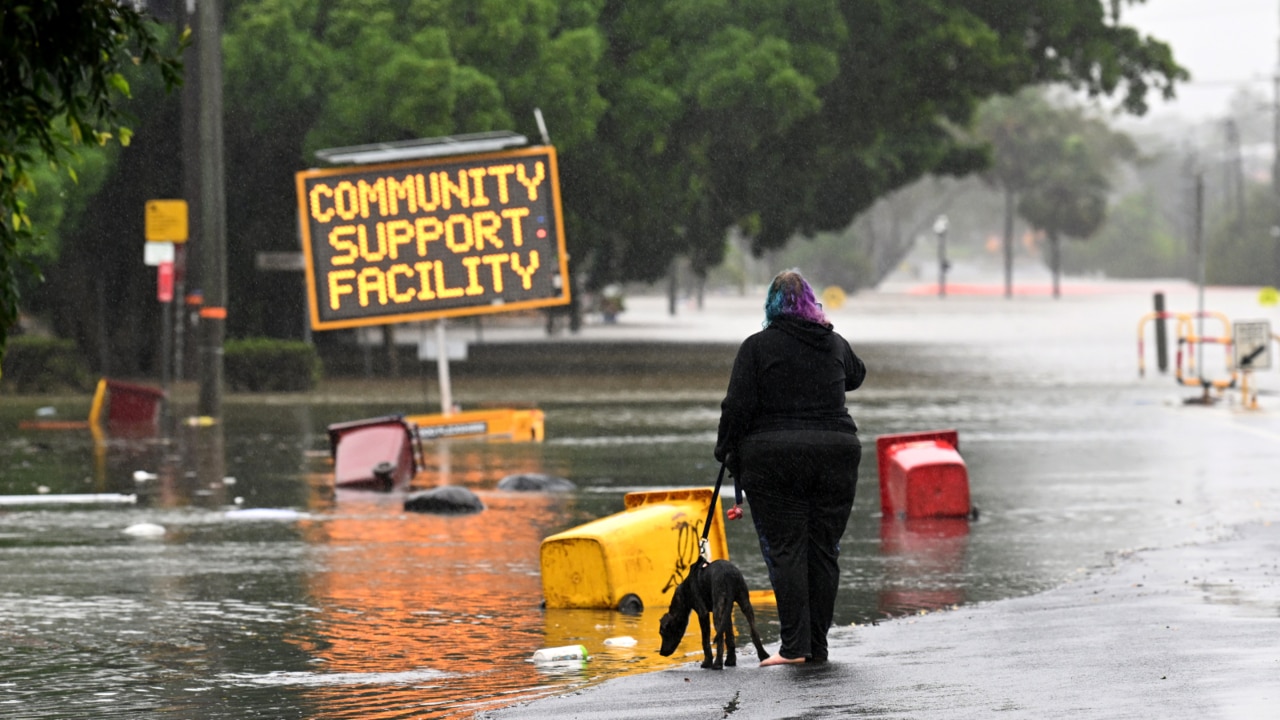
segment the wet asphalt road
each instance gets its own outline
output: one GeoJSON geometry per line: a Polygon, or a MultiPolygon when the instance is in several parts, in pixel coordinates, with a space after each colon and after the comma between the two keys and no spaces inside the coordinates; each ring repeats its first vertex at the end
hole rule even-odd
{"type": "Polygon", "coordinates": [[[757,668],[751,656],[741,656],[742,666],[718,672],[698,669],[697,664],[615,680],[568,696],[549,698],[479,717],[570,720],[849,718],[1173,718],[1264,720],[1280,713],[1280,526],[1250,525],[1232,539],[1209,544],[1142,552],[1119,559],[1114,569],[1042,594],[832,632],[832,659],[827,665],[757,668]]]}
{"type": "MultiPolygon", "coordinates": [[[[476,715],[489,720],[732,718],[736,720],[851,717],[906,718],[1107,718],[1268,719],[1280,717],[1280,384],[1276,366],[1252,378],[1261,391],[1257,409],[1247,409],[1233,390],[1208,407],[1184,403],[1199,390],[1136,378],[1138,320],[1150,307],[1151,285],[1068,286],[1064,299],[950,296],[946,301],[912,295],[909,288],[856,299],[835,319],[855,343],[912,343],[1023,358],[1066,385],[1091,377],[1128,377],[1143,401],[1098,407],[1106,426],[1143,426],[1127,445],[1102,444],[1114,457],[1097,457],[1099,444],[1082,437],[1068,450],[1099,464],[1140,465],[1156,484],[1146,490],[1154,502],[1195,503],[1198,528],[1188,528],[1183,540],[1146,548],[1114,548],[1108,565],[1045,593],[833,630],[830,664],[759,669],[752,655],[741,655],[742,665],[719,672],[699,669],[696,663],[614,680],[573,693],[476,715]]],[[[747,304],[728,302],[675,319],[633,302],[630,323],[609,331],[625,338],[627,331],[676,339],[721,339],[759,327],[747,304]]],[[[1256,290],[1208,290],[1206,306],[1238,319],[1276,319],[1276,309],[1256,305],[1256,290]]],[[[1164,283],[1171,310],[1190,311],[1198,305],[1194,287],[1164,283]]],[[[1154,372],[1154,353],[1145,361],[1154,372]]]]}

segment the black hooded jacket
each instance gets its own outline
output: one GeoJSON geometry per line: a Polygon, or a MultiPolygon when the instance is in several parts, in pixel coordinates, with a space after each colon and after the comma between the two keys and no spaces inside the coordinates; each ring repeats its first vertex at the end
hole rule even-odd
{"type": "Polygon", "coordinates": [[[856,425],[847,410],[845,393],[860,387],[865,377],[866,367],[844,338],[825,325],[786,317],[773,320],[765,329],[748,337],[740,347],[734,363],[727,392],[723,401],[715,457],[723,463],[746,435],[779,430],[820,430],[856,433],[856,425]]]}

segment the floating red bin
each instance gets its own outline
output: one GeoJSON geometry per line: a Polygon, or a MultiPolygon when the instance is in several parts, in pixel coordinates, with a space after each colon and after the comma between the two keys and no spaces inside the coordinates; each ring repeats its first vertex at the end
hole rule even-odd
{"type": "Polygon", "coordinates": [[[883,517],[922,518],[968,517],[971,510],[967,468],[958,451],[958,434],[954,429],[914,433],[891,434],[878,437],[876,445],[883,517]]]}
{"type": "Polygon", "coordinates": [[[327,429],[330,442],[331,455],[334,461],[334,482],[337,487],[373,489],[386,491],[409,485],[420,465],[416,443],[416,427],[399,415],[385,416],[329,425],[327,429]]]}
{"type": "Polygon", "coordinates": [[[110,430],[129,429],[157,429],[165,395],[164,391],[153,387],[114,380],[105,379],[107,403],[107,425],[110,430]]]}

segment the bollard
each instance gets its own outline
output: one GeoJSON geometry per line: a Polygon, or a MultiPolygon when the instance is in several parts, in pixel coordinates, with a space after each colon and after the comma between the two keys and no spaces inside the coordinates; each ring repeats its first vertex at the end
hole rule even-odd
{"type": "Polygon", "coordinates": [[[877,438],[876,449],[879,472],[882,513],[885,518],[927,518],[968,517],[971,511],[967,468],[958,451],[958,433],[954,430],[934,431],[885,435],[877,438]]]}
{"type": "Polygon", "coordinates": [[[1164,311],[1165,306],[1163,293],[1157,292],[1154,296],[1154,308],[1156,315],[1155,327],[1156,339],[1157,361],[1158,370],[1163,374],[1167,372],[1168,364],[1167,335],[1164,311]]]}

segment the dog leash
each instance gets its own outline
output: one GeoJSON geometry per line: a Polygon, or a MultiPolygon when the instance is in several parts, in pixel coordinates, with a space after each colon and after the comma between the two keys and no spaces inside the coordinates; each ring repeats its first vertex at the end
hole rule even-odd
{"type": "MultiPolygon", "coordinates": [[[[722,462],[719,471],[709,506],[707,518],[704,524],[701,537],[699,541],[699,552],[704,561],[710,562],[709,531],[714,518],[726,469],[726,463],[722,462]]],[[[742,517],[741,505],[743,501],[743,494],[735,475],[734,480],[735,506],[726,513],[728,519],[733,520],[742,517]]]]}

